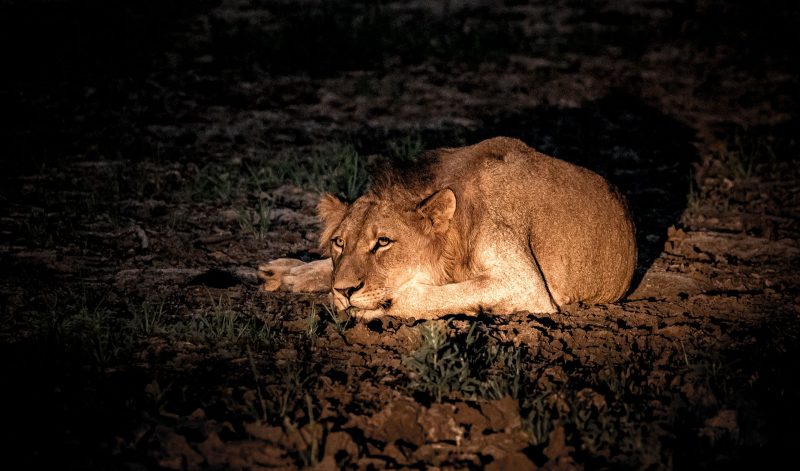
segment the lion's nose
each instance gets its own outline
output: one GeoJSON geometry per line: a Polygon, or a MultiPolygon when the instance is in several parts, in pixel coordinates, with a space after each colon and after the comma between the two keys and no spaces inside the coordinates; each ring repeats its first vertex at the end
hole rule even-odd
{"type": "Polygon", "coordinates": [[[344,296],[348,301],[353,294],[358,291],[364,286],[364,282],[362,280],[358,285],[354,286],[346,287],[342,288],[336,287],[334,289],[344,296]]]}

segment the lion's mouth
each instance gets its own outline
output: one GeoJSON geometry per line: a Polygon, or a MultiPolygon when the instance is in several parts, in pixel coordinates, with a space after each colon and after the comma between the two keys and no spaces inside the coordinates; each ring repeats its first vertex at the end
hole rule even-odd
{"type": "Polygon", "coordinates": [[[370,310],[387,309],[392,306],[393,300],[386,297],[385,290],[375,290],[358,296],[346,297],[334,291],[334,303],[337,309],[341,311],[360,310],[370,310]]]}

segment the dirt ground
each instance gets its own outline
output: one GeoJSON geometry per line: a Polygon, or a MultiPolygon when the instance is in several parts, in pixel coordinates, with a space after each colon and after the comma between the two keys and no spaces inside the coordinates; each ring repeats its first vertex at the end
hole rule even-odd
{"type": "Polygon", "coordinates": [[[800,264],[799,59],[792,47],[800,12],[793,2],[773,2],[768,11],[754,2],[628,0],[547,2],[455,0],[445,2],[224,0],[199,1],[0,1],[0,41],[5,71],[0,79],[0,355],[3,464],[70,469],[453,468],[525,469],[622,468],[766,468],[796,457],[799,414],[800,264]],[[496,134],[518,137],[539,150],[593,169],[619,186],[629,199],[637,222],[640,260],[633,290],[617,305],[567,306],[559,315],[453,316],[432,323],[391,317],[364,324],[332,313],[326,296],[262,293],[255,278],[257,264],[278,257],[318,258],[314,206],[321,190],[352,198],[367,186],[370,168],[411,158],[423,148],[465,145],[496,134]]]}

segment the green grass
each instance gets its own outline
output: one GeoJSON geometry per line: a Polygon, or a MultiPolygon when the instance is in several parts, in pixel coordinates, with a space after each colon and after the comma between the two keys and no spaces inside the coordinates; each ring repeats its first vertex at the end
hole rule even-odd
{"type": "Polygon", "coordinates": [[[332,327],[334,331],[342,337],[346,339],[346,330],[350,327],[355,324],[355,319],[346,314],[340,315],[332,304],[325,305],[322,305],[322,309],[325,314],[326,320],[332,327]]]}
{"type": "MultiPolygon", "coordinates": [[[[268,213],[262,201],[265,192],[285,184],[289,184],[319,193],[329,192],[348,200],[353,200],[362,194],[369,180],[366,165],[366,158],[358,152],[352,144],[330,143],[304,154],[291,150],[281,153],[271,161],[260,165],[247,164],[239,167],[215,163],[209,164],[195,171],[191,180],[191,192],[192,200],[228,204],[234,201],[250,200],[255,197],[258,201],[260,213],[268,213]]],[[[258,217],[245,216],[243,224],[248,228],[257,223],[258,217]]]]}
{"type": "Polygon", "coordinates": [[[116,322],[116,318],[112,312],[98,308],[90,310],[81,311],[66,322],[65,328],[79,344],[79,348],[90,356],[98,367],[106,367],[113,363],[120,355],[128,350],[132,343],[132,339],[122,327],[116,322]]]}
{"type": "Polygon", "coordinates": [[[222,293],[216,298],[208,292],[209,303],[195,311],[189,321],[182,321],[171,324],[164,329],[168,335],[186,339],[203,346],[232,348],[234,352],[244,349],[250,349],[258,352],[271,350],[281,343],[274,319],[257,319],[253,313],[244,308],[235,307],[230,299],[222,293]]]}
{"type": "Polygon", "coordinates": [[[436,402],[465,400],[491,400],[510,396],[518,402],[524,428],[532,446],[542,449],[551,441],[551,433],[563,426],[567,445],[575,448],[580,459],[600,465],[612,463],[629,467],[648,467],[662,462],[658,430],[668,425],[666,418],[651,416],[646,400],[660,397],[662,391],[647,384],[646,379],[649,371],[642,367],[648,360],[635,358],[630,365],[610,362],[595,369],[584,367],[565,376],[565,381],[553,381],[548,372],[549,368],[531,363],[533,359],[524,348],[502,343],[491,335],[491,330],[479,322],[473,322],[465,333],[442,321],[422,323],[418,328],[420,336],[419,345],[403,361],[407,371],[410,389],[436,402]]]}
{"type": "Polygon", "coordinates": [[[240,313],[233,309],[230,298],[221,293],[216,300],[209,291],[209,305],[197,312],[195,317],[199,331],[205,334],[209,338],[215,341],[224,340],[235,342],[239,340],[244,332],[246,324],[240,320],[240,313]]]}
{"type": "Polygon", "coordinates": [[[19,223],[18,233],[22,235],[27,242],[42,247],[51,247],[55,245],[55,238],[56,234],[54,234],[48,217],[44,209],[33,207],[30,211],[19,223]]]}
{"type": "Polygon", "coordinates": [[[165,327],[165,318],[164,314],[165,300],[158,301],[145,301],[138,305],[129,305],[129,309],[132,313],[131,326],[137,333],[145,337],[149,337],[163,332],[165,327]]]}
{"type": "Polygon", "coordinates": [[[302,168],[299,162],[299,156],[292,152],[287,151],[281,155],[274,161],[264,165],[258,166],[247,165],[245,169],[247,173],[245,176],[249,190],[259,192],[268,190],[284,184],[290,183],[300,187],[303,181],[302,172],[302,168]]]}
{"type": "Polygon", "coordinates": [[[695,209],[699,207],[702,203],[705,198],[704,192],[699,189],[695,181],[694,176],[690,173],[688,180],[689,191],[687,195],[687,207],[690,209],[695,209]]]}
{"type": "Polygon", "coordinates": [[[272,362],[266,367],[259,365],[256,358],[248,348],[248,357],[252,376],[254,381],[256,396],[249,398],[251,411],[262,423],[279,424],[285,427],[297,427],[299,423],[298,418],[293,412],[300,410],[307,412],[305,419],[309,422],[313,422],[314,418],[313,409],[309,403],[308,399],[318,380],[317,374],[313,367],[313,363],[306,359],[294,358],[272,362]]]}
{"type": "Polygon", "coordinates": [[[773,167],[778,158],[772,146],[766,139],[738,132],[733,136],[733,141],[723,158],[725,164],[729,170],[732,178],[739,179],[744,179],[749,178],[762,171],[766,167],[773,167]]]}
{"type": "MultiPolygon", "coordinates": [[[[369,176],[366,157],[359,153],[352,144],[334,142],[316,148],[303,154],[293,150],[284,151],[270,161],[261,165],[246,164],[238,167],[216,163],[211,163],[195,170],[191,179],[191,196],[193,200],[225,204],[246,201],[245,206],[250,206],[255,198],[256,210],[240,209],[240,227],[245,232],[253,234],[257,240],[262,240],[269,226],[269,213],[270,205],[264,201],[264,192],[288,184],[319,193],[328,192],[352,202],[364,192],[369,182],[369,176]]],[[[399,163],[414,162],[424,148],[424,142],[419,135],[414,134],[387,142],[386,158],[399,163]]]]}
{"type": "Polygon", "coordinates": [[[308,317],[306,319],[306,325],[305,334],[312,348],[315,347],[319,337],[321,324],[321,319],[318,313],[318,309],[316,304],[313,304],[310,309],[308,317]]]}
{"type": "Polygon", "coordinates": [[[238,189],[240,179],[238,169],[220,164],[216,163],[209,163],[197,170],[192,177],[192,198],[196,201],[204,201],[224,203],[229,203],[238,189]]]}
{"type": "Polygon", "coordinates": [[[394,161],[403,163],[414,162],[425,149],[425,144],[423,139],[418,135],[408,135],[402,138],[390,141],[387,146],[388,157],[394,161]]]}
{"type": "Polygon", "coordinates": [[[269,201],[259,198],[257,208],[253,209],[243,208],[238,211],[240,229],[244,232],[252,235],[255,240],[260,241],[264,241],[271,225],[271,205],[269,201]]]}
{"type": "Polygon", "coordinates": [[[409,386],[414,390],[427,396],[436,402],[441,402],[445,398],[456,393],[471,399],[495,399],[508,395],[516,398],[520,392],[522,378],[521,373],[521,351],[512,345],[501,345],[490,338],[484,325],[478,322],[474,322],[467,333],[456,332],[443,322],[426,322],[419,327],[420,343],[417,349],[403,359],[410,379],[409,386]]]}
{"type": "Polygon", "coordinates": [[[214,342],[219,342],[224,341],[230,343],[236,343],[240,341],[247,331],[248,322],[240,320],[240,313],[233,311],[227,311],[220,313],[203,313],[197,316],[195,325],[193,323],[195,337],[199,339],[208,339],[214,342]]]}
{"type": "Polygon", "coordinates": [[[295,179],[295,185],[319,192],[329,192],[349,201],[354,200],[363,193],[369,180],[365,157],[359,154],[351,144],[333,143],[315,152],[308,161],[297,161],[304,169],[293,174],[301,176],[295,179]]]}
{"type": "Polygon", "coordinates": [[[647,402],[660,397],[660,392],[649,385],[646,380],[648,372],[639,358],[633,358],[630,363],[616,364],[610,361],[598,368],[586,368],[569,374],[564,382],[550,381],[545,374],[536,381],[530,381],[525,384],[525,392],[520,398],[520,409],[524,417],[523,423],[534,447],[543,447],[550,441],[551,433],[559,427],[563,427],[567,444],[575,448],[579,460],[601,466],[609,465],[638,468],[658,467],[662,460],[662,445],[658,432],[669,426],[669,417],[653,416],[647,402]]]}
{"type": "Polygon", "coordinates": [[[97,300],[90,298],[87,288],[83,287],[78,295],[70,291],[62,294],[54,293],[47,299],[48,309],[30,320],[36,342],[50,354],[60,357],[76,357],[99,369],[105,368],[115,364],[130,351],[135,342],[135,337],[126,320],[117,315],[115,311],[105,305],[104,299],[97,300]]]}
{"type": "Polygon", "coordinates": [[[277,328],[273,323],[264,322],[259,325],[254,322],[248,325],[247,339],[248,337],[248,345],[258,351],[274,350],[281,343],[281,338],[277,328]]]}

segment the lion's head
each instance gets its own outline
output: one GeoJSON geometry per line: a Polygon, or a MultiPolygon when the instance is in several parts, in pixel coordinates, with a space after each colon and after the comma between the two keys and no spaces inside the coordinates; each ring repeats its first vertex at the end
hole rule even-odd
{"type": "Polygon", "coordinates": [[[324,225],[321,241],[322,251],[329,252],[333,263],[332,292],[337,310],[349,309],[370,310],[390,307],[394,293],[400,286],[413,279],[434,282],[440,277],[441,267],[440,259],[456,208],[456,196],[451,189],[441,189],[421,198],[403,192],[378,194],[368,193],[349,205],[328,194],[322,196],[318,205],[318,213],[324,225]]]}

